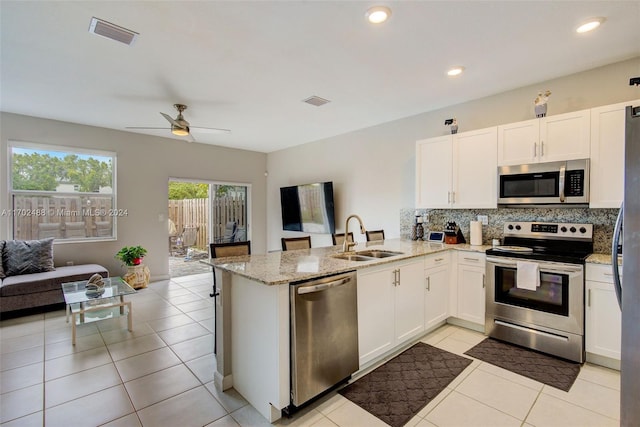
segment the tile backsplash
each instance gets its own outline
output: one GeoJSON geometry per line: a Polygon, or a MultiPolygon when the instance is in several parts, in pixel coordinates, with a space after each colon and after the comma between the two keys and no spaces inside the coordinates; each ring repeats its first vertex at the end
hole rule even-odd
{"type": "Polygon", "coordinates": [[[469,229],[469,221],[476,221],[478,215],[488,215],[488,225],[483,225],[483,244],[490,244],[493,238],[502,239],[504,223],[510,221],[524,221],[582,223],[589,223],[594,225],[594,253],[610,253],[614,227],[619,209],[560,208],[512,208],[490,209],[435,209],[429,210],[423,209],[405,208],[400,211],[400,232],[402,238],[409,239],[416,219],[415,212],[421,215],[428,214],[429,222],[423,224],[426,230],[442,230],[447,222],[453,221],[458,224],[466,240],[470,242],[469,229]]]}

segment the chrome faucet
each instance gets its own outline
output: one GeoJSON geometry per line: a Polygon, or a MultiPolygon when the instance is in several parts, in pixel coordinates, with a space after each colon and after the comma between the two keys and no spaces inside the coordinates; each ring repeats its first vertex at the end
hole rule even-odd
{"type": "Polygon", "coordinates": [[[348,242],[349,231],[348,228],[350,218],[356,218],[359,222],[361,234],[365,234],[366,230],[363,224],[362,220],[359,216],[355,214],[350,214],[347,218],[345,222],[345,236],[343,246],[343,252],[349,252],[352,247],[356,246],[356,242],[348,242]]]}

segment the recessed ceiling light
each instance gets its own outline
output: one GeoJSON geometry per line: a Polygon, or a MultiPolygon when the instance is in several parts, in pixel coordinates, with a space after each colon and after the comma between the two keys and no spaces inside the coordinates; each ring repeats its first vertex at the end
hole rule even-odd
{"type": "Polygon", "coordinates": [[[605,18],[601,17],[596,17],[598,18],[594,18],[590,19],[586,22],[579,26],[576,30],[576,32],[581,33],[583,33],[591,31],[599,27],[605,20],[605,18]]]}
{"type": "Polygon", "coordinates": [[[448,76],[456,76],[460,75],[463,71],[464,69],[464,67],[460,66],[455,66],[448,70],[447,73],[448,76]]]}
{"type": "Polygon", "coordinates": [[[388,7],[382,6],[377,6],[371,8],[367,10],[366,16],[369,22],[376,24],[385,22],[391,15],[391,11],[388,7]]]}

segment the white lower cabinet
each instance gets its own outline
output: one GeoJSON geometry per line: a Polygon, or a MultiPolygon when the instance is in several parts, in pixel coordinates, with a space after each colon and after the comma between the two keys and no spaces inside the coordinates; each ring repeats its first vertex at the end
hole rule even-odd
{"type": "Polygon", "coordinates": [[[457,311],[455,317],[480,325],[484,325],[485,319],[485,253],[458,251],[457,254],[457,311]]]}
{"type": "Polygon", "coordinates": [[[587,353],[605,357],[619,361],[621,357],[621,313],[615,293],[610,265],[602,265],[586,264],[586,291],[585,314],[585,344],[587,353]]]}
{"type": "Polygon", "coordinates": [[[427,331],[432,329],[447,319],[448,315],[450,278],[450,256],[449,252],[443,252],[425,257],[425,317],[424,326],[427,331]]]}
{"type": "Polygon", "coordinates": [[[377,267],[358,270],[358,327],[360,366],[361,366],[390,351],[398,345],[424,331],[424,258],[418,258],[412,260],[399,262],[377,267]]]}

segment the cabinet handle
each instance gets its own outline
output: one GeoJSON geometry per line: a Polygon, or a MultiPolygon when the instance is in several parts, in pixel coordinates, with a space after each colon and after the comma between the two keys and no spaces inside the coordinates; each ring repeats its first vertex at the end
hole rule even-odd
{"type": "Polygon", "coordinates": [[[483,274],[482,277],[482,286],[484,290],[485,287],[485,274],[483,274]]]}
{"type": "Polygon", "coordinates": [[[427,291],[430,291],[430,277],[426,277],[427,289],[427,291]]]}
{"type": "Polygon", "coordinates": [[[477,262],[480,260],[477,259],[464,257],[463,259],[468,261],[472,261],[477,262]]]}
{"type": "Polygon", "coordinates": [[[438,262],[444,261],[444,258],[436,258],[435,261],[438,262]]]}
{"type": "Polygon", "coordinates": [[[587,301],[587,306],[590,307],[591,307],[591,289],[588,290],[587,301]]]}
{"type": "Polygon", "coordinates": [[[453,191],[452,194],[452,203],[456,204],[455,203],[455,191],[453,191]]]}
{"type": "Polygon", "coordinates": [[[540,156],[540,157],[544,157],[544,141],[541,141],[540,156]]]}
{"type": "Polygon", "coordinates": [[[401,283],[400,270],[400,269],[397,269],[398,285],[399,287],[401,283]]]}
{"type": "Polygon", "coordinates": [[[533,156],[534,158],[537,157],[537,142],[534,142],[533,156]]]}
{"type": "Polygon", "coordinates": [[[448,202],[446,203],[451,203],[451,193],[452,192],[448,191],[448,202]]]}

